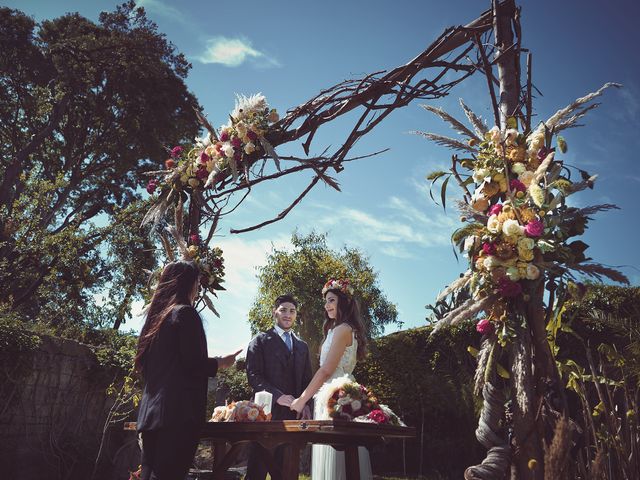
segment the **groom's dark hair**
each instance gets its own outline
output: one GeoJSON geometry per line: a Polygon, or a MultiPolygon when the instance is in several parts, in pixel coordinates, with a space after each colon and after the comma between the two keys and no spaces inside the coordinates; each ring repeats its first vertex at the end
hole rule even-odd
{"type": "Polygon", "coordinates": [[[284,294],[286,295],[281,295],[277,297],[274,303],[274,309],[278,308],[282,303],[292,303],[297,308],[298,304],[294,297],[293,296],[289,294],[284,294]]]}

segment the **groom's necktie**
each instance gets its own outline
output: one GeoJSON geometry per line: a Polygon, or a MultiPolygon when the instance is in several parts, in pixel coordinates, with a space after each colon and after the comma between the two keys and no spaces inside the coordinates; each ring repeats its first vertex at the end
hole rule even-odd
{"type": "Polygon", "coordinates": [[[285,343],[290,352],[291,352],[293,347],[292,344],[292,340],[290,332],[284,332],[284,337],[285,343]]]}

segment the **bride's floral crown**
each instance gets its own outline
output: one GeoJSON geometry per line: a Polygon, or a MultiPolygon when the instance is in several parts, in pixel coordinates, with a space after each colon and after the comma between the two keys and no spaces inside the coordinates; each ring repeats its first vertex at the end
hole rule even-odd
{"type": "Polygon", "coordinates": [[[345,294],[345,295],[352,296],[354,292],[353,288],[350,283],[348,279],[340,279],[330,278],[325,284],[322,290],[323,297],[329,290],[338,290],[345,294]]]}

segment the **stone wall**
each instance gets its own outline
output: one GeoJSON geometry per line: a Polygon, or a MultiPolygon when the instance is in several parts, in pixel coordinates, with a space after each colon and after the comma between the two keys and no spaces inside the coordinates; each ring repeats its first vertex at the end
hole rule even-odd
{"type": "MultiPolygon", "coordinates": [[[[14,480],[41,479],[54,480],[61,479],[91,479],[106,417],[114,399],[106,395],[106,389],[114,379],[115,372],[108,372],[99,364],[93,351],[87,346],[71,340],[43,336],[40,346],[34,351],[21,354],[21,358],[9,358],[3,362],[0,390],[0,477],[14,480]]],[[[126,469],[136,455],[132,435],[122,431],[122,425],[109,429],[101,462],[94,478],[99,479],[127,478],[126,469]],[[114,464],[123,463],[118,457],[126,457],[118,475],[114,475],[114,464]]]]}

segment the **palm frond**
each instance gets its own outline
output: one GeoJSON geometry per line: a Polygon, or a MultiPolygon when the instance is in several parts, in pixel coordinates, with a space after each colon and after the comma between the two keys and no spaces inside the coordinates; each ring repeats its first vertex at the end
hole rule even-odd
{"type": "Polygon", "coordinates": [[[580,126],[575,123],[580,119],[585,116],[587,112],[600,106],[600,103],[595,103],[590,105],[579,111],[575,114],[565,120],[561,121],[556,125],[555,130],[555,134],[565,129],[580,126]]]}
{"type": "Polygon", "coordinates": [[[454,150],[466,151],[473,153],[477,153],[476,149],[461,141],[448,137],[436,134],[423,132],[419,131],[413,131],[409,133],[420,135],[434,142],[439,145],[445,146],[454,150]]]}
{"type": "Polygon", "coordinates": [[[483,137],[477,137],[475,133],[473,132],[462,123],[449,114],[447,112],[440,108],[429,106],[431,105],[422,104],[421,107],[430,112],[436,115],[446,122],[450,124],[453,129],[461,134],[468,136],[470,139],[481,140],[483,137]]]}
{"type": "Polygon", "coordinates": [[[614,204],[598,204],[600,205],[595,205],[583,208],[578,210],[578,214],[586,216],[602,211],[606,211],[614,209],[619,209],[621,208],[614,204]]]}
{"type": "Polygon", "coordinates": [[[463,276],[453,282],[449,285],[440,293],[436,299],[436,302],[441,300],[450,294],[459,290],[465,287],[468,283],[470,281],[472,272],[468,269],[463,276]]]}
{"type": "Polygon", "coordinates": [[[551,130],[581,107],[595,98],[601,95],[607,88],[614,87],[619,88],[623,86],[620,83],[608,82],[596,91],[579,98],[565,108],[559,110],[553,115],[543,124],[538,126],[536,130],[542,130],[545,126],[551,130]]]}
{"type": "Polygon", "coordinates": [[[483,139],[485,134],[489,131],[487,127],[479,116],[478,116],[464,103],[462,99],[459,99],[459,102],[471,124],[472,124],[477,136],[481,139],[483,139]]]}
{"type": "Polygon", "coordinates": [[[569,269],[583,273],[591,277],[601,280],[607,278],[616,282],[626,284],[630,284],[629,279],[623,274],[617,270],[597,263],[591,263],[589,264],[576,264],[567,266],[569,269]]]}

